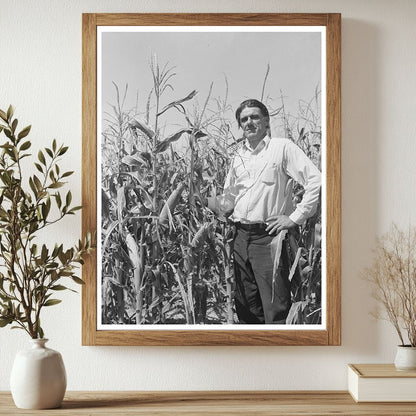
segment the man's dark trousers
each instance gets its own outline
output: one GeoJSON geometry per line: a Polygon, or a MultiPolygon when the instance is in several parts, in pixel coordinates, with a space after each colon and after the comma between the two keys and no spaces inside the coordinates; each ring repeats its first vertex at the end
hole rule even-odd
{"type": "Polygon", "coordinates": [[[236,285],[235,301],[236,311],[240,324],[284,324],[291,305],[290,292],[290,283],[288,279],[290,266],[285,241],[283,242],[278,269],[273,284],[273,259],[271,243],[274,237],[265,232],[265,224],[246,225],[237,223],[234,241],[234,265],[236,285]]]}

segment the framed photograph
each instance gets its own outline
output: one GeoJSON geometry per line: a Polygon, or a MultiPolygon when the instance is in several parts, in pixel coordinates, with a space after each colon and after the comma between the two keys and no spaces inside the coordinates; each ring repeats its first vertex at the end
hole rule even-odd
{"type": "Polygon", "coordinates": [[[341,345],[340,311],[340,114],[340,14],[83,14],[83,220],[83,232],[97,230],[97,250],[83,265],[82,343],[88,345],[341,345]]]}

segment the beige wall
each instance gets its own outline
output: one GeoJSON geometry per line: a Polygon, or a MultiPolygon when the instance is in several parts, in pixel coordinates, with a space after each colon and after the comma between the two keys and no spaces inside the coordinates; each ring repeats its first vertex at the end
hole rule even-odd
{"type": "MultiPolygon", "coordinates": [[[[256,2],[247,0],[156,0],[152,1],[114,0],[0,0],[0,109],[13,102],[22,124],[33,124],[31,136],[35,148],[47,145],[54,137],[70,145],[69,156],[63,164],[77,171],[70,184],[76,200],[80,199],[81,163],[81,12],[342,12],[342,347],[202,347],[198,348],[172,347],[81,347],[81,297],[71,293],[65,294],[63,304],[46,311],[44,322],[51,347],[61,351],[66,364],[69,389],[139,390],[270,389],[346,389],[346,364],[352,362],[392,362],[397,341],[391,327],[384,323],[373,321],[369,314],[373,304],[369,297],[370,290],[359,277],[359,271],[370,262],[372,245],[377,234],[385,231],[392,220],[403,226],[416,221],[415,165],[416,145],[416,76],[416,28],[416,2],[401,0],[260,0],[256,2]]],[[[25,347],[28,340],[22,332],[1,329],[0,334],[0,390],[8,390],[8,379],[15,351],[25,347]]],[[[81,220],[78,215],[46,238],[61,240],[69,244],[79,237],[81,220]]]]}

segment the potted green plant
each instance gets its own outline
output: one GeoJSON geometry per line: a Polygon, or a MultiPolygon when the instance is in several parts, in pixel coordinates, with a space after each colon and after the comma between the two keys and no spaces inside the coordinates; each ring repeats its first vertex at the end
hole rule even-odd
{"type": "Polygon", "coordinates": [[[63,284],[63,279],[69,279],[81,285],[82,281],[76,274],[77,269],[83,262],[83,257],[92,250],[92,242],[90,233],[70,249],[64,249],[63,244],[55,244],[52,248],[46,243],[42,243],[39,235],[44,230],[55,225],[69,215],[74,215],[81,207],[72,205],[72,191],[62,192],[66,180],[73,172],[60,170],[59,161],[69,148],[53,141],[51,147],[39,151],[33,166],[35,173],[24,177],[23,166],[28,169],[27,162],[21,162],[30,155],[31,142],[27,138],[31,127],[27,126],[18,132],[18,119],[14,117],[14,107],[10,106],[7,111],[0,110],[0,135],[6,139],[0,143],[0,327],[10,326],[24,330],[32,340],[32,347],[29,351],[17,353],[11,376],[11,389],[16,405],[23,408],[48,408],[60,406],[66,387],[66,377],[61,355],[57,352],[45,347],[44,329],[41,324],[41,313],[44,308],[58,304],[62,301],[54,296],[61,291],[73,290],[63,284]]]}
{"type": "Polygon", "coordinates": [[[373,297],[381,304],[382,308],[374,314],[376,318],[388,320],[394,327],[400,340],[394,362],[397,370],[416,370],[416,228],[410,226],[405,232],[396,225],[392,223],[391,230],[378,239],[374,252],[375,256],[371,267],[364,269],[364,278],[370,282],[374,288],[373,297]]]}

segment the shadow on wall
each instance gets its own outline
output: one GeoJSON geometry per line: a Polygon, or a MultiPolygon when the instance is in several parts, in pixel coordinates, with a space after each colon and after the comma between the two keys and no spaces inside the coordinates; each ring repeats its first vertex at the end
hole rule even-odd
{"type": "Polygon", "coordinates": [[[342,344],[349,354],[358,355],[362,358],[365,354],[375,357],[380,341],[374,319],[370,316],[374,303],[368,283],[362,280],[360,274],[363,268],[370,265],[372,257],[371,249],[374,245],[379,213],[377,203],[380,193],[379,172],[381,168],[377,155],[379,151],[378,145],[380,108],[380,96],[379,89],[380,75],[379,71],[380,47],[379,28],[366,22],[353,19],[342,19],[342,26],[342,336],[342,344]]]}

